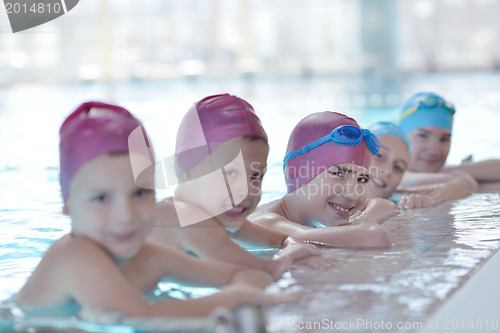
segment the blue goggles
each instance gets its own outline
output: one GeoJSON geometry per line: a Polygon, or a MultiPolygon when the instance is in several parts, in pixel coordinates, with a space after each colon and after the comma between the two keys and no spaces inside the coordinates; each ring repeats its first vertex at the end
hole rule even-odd
{"type": "Polygon", "coordinates": [[[367,129],[363,129],[350,125],[343,125],[337,127],[329,134],[306,146],[305,146],[298,150],[289,152],[285,156],[283,162],[283,169],[284,171],[288,161],[296,157],[306,153],[325,143],[330,142],[341,145],[348,146],[355,146],[360,144],[364,138],[369,149],[373,155],[377,154],[380,150],[381,144],[378,138],[367,129]]]}

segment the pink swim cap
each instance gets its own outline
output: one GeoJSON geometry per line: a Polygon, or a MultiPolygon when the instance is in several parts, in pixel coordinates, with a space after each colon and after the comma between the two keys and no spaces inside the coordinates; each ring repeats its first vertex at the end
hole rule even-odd
{"type": "MultiPolygon", "coordinates": [[[[145,153],[144,147],[130,148],[128,140],[130,134],[142,124],[127,110],[119,106],[98,102],[91,101],[81,105],[71,114],[67,118],[62,125],[60,131],[60,182],[63,199],[66,202],[69,192],[70,182],[80,167],[88,161],[102,154],[109,153],[129,152],[132,150],[139,153],[145,153]]],[[[144,127],[142,129],[146,146],[151,147],[150,141],[145,134],[144,127]]],[[[146,156],[152,161],[154,161],[154,156],[146,156]]],[[[152,148],[147,151],[152,152],[152,148]]]]}
{"type": "Polygon", "coordinates": [[[176,145],[176,173],[179,176],[190,170],[208,156],[220,144],[234,138],[248,136],[260,137],[267,142],[267,134],[263,128],[260,120],[255,113],[251,105],[241,98],[227,94],[209,96],[194,104],[192,108],[185,115],[180,125],[177,136],[176,145]]]}
{"type": "MultiPolygon", "coordinates": [[[[372,154],[364,139],[360,144],[352,146],[336,144],[332,142],[327,142],[305,153],[291,159],[287,163],[285,167],[285,177],[288,193],[292,192],[300,188],[309,182],[322,172],[334,165],[345,163],[351,163],[368,168],[371,164],[372,154]]],[[[307,116],[298,123],[292,132],[287,147],[287,152],[296,151],[328,135],[336,128],[343,125],[350,125],[359,128],[358,124],[355,120],[340,113],[325,111],[307,116]]]]}

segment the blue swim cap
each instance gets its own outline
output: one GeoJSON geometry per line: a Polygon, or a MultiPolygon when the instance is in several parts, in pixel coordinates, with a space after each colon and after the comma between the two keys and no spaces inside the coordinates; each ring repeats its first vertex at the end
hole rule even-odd
{"type": "Polygon", "coordinates": [[[418,128],[429,126],[441,127],[451,131],[452,129],[453,116],[455,112],[455,109],[453,105],[434,93],[417,93],[408,99],[401,110],[399,121],[399,125],[403,130],[406,133],[418,128]]]}
{"type": "Polygon", "coordinates": [[[374,124],[369,127],[369,130],[378,137],[385,135],[393,135],[398,137],[403,140],[406,145],[410,148],[410,143],[405,133],[402,129],[402,128],[395,124],[390,122],[379,122],[374,124]]]}

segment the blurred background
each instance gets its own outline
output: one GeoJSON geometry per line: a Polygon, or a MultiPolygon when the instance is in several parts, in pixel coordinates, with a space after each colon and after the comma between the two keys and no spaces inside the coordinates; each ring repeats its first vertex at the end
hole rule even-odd
{"type": "Polygon", "coordinates": [[[157,80],[184,78],[229,78],[242,77],[352,75],[361,74],[395,79],[399,75],[419,72],[482,71],[498,70],[500,66],[500,2],[495,0],[208,0],[81,0],[75,9],[64,16],[38,27],[12,35],[5,11],[1,11],[0,58],[0,82],[2,86],[28,82],[47,83],[74,83],[103,80],[114,81],[157,80]]]}
{"type": "Polygon", "coordinates": [[[0,169],[14,170],[31,167],[58,167],[57,131],[65,116],[81,103],[88,100],[101,100],[126,106],[142,120],[151,134],[159,157],[172,155],[177,127],[185,111],[196,101],[208,95],[227,92],[247,99],[255,108],[269,133],[271,148],[270,163],[280,164],[290,131],[299,120],[309,113],[330,110],[347,113],[365,127],[378,120],[396,120],[398,109],[404,100],[418,91],[434,91],[454,103],[457,108],[455,127],[458,133],[471,133],[471,128],[481,130],[477,135],[454,135],[449,162],[458,163],[468,153],[480,158],[499,154],[500,141],[491,125],[500,123],[500,1],[493,0],[134,0],[82,0],[69,13],[40,26],[13,34],[5,10],[0,7],[0,169]]]}

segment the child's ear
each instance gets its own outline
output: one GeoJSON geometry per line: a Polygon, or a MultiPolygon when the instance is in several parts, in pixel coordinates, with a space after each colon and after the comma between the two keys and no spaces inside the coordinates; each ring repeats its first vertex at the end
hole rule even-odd
{"type": "Polygon", "coordinates": [[[65,215],[69,216],[69,210],[66,204],[64,204],[62,209],[62,213],[65,215]]]}

